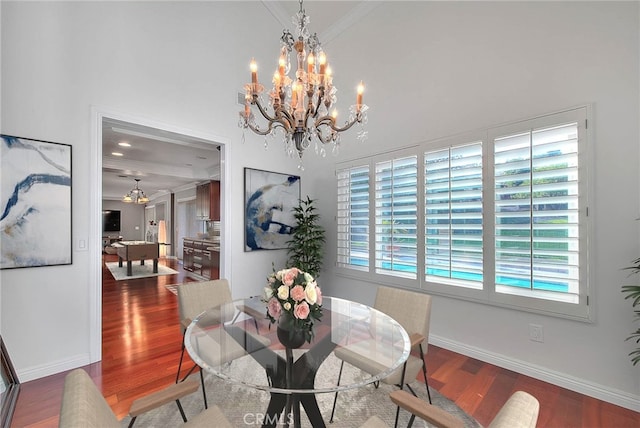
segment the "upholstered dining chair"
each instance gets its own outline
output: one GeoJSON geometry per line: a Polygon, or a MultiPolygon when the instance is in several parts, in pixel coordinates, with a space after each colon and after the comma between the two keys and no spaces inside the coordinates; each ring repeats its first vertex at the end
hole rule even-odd
{"type": "MultiPolygon", "coordinates": [[[[515,391],[501,408],[487,428],[536,428],[539,411],[539,403],[537,399],[530,394],[523,391],[515,391]]],[[[412,414],[407,428],[410,428],[416,416],[421,419],[438,428],[464,428],[464,424],[462,420],[438,407],[432,405],[421,399],[402,390],[396,390],[391,393],[390,397],[393,403],[412,414]]]]}
{"type": "MultiPolygon", "coordinates": [[[[374,308],[388,315],[397,321],[408,333],[411,343],[412,352],[405,363],[381,381],[388,384],[395,385],[402,389],[406,386],[415,395],[409,384],[415,379],[422,368],[428,398],[431,403],[426,366],[424,357],[428,348],[428,343],[431,307],[431,296],[420,292],[383,286],[379,286],[375,297],[374,308]]],[[[336,349],[334,353],[341,361],[340,374],[345,362],[346,362],[366,372],[378,372],[376,363],[369,358],[364,351],[359,353],[358,349],[368,349],[367,338],[362,341],[355,343],[353,347],[347,346],[336,349]]],[[[338,394],[336,391],[330,421],[333,421],[338,394]]],[[[396,427],[400,408],[396,410],[396,427]]]]}
{"type": "MultiPolygon", "coordinates": [[[[180,375],[185,352],[184,335],[188,327],[191,323],[193,319],[206,310],[213,307],[222,306],[223,304],[232,302],[232,296],[228,281],[225,279],[212,280],[199,282],[191,282],[180,284],[177,288],[178,306],[180,322],[180,326],[183,337],[179,364],[176,376],[176,383],[183,381],[191,374],[196,367],[195,363],[182,380],[180,375]]],[[[203,370],[200,370],[203,397],[205,408],[208,408],[203,370]]]]}
{"type": "MultiPolygon", "coordinates": [[[[121,424],[96,386],[87,372],[82,369],[75,369],[65,376],[59,422],[59,428],[121,428],[121,424]]],[[[147,411],[155,409],[172,401],[176,401],[186,427],[211,427],[232,428],[232,426],[217,406],[208,409],[191,418],[188,422],[181,405],[179,399],[195,392],[198,388],[198,382],[194,380],[187,381],[171,385],[165,389],[140,398],[134,401],[130,408],[129,415],[131,419],[129,427],[133,426],[136,418],[147,411]]]]}

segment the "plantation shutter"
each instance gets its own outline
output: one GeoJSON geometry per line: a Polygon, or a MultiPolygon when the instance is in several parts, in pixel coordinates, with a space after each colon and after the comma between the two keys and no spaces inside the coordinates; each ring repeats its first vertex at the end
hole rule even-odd
{"type": "Polygon", "coordinates": [[[425,278],[430,281],[446,283],[452,285],[482,288],[483,272],[482,153],[482,143],[479,142],[426,153],[424,154],[425,181],[425,278]],[[457,281],[446,281],[453,279],[457,281]]]}
{"type": "Polygon", "coordinates": [[[366,165],[337,171],[337,235],[337,266],[359,269],[368,269],[369,263],[369,167],[366,165]]]}
{"type": "Polygon", "coordinates": [[[376,272],[413,279],[417,278],[417,155],[375,163],[375,262],[376,272]]]}
{"type": "Polygon", "coordinates": [[[578,303],[579,288],[578,183],[578,127],[576,122],[557,126],[531,130],[494,139],[495,211],[495,274],[496,292],[514,294],[526,290],[534,292],[540,297],[547,295],[549,299],[578,303]]]}

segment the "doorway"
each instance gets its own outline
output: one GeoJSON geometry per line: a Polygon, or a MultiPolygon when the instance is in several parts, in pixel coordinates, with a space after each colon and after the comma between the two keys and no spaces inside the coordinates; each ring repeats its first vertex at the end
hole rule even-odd
{"type": "MultiPolygon", "coordinates": [[[[191,151],[216,149],[219,157],[219,180],[221,184],[221,242],[223,246],[229,235],[229,227],[225,219],[229,217],[229,207],[226,201],[226,183],[230,182],[229,174],[230,156],[225,147],[228,143],[226,139],[213,134],[175,126],[141,117],[103,109],[92,108],[92,130],[90,163],[98,173],[91,175],[90,187],[93,197],[90,210],[91,215],[89,231],[93,244],[89,246],[90,284],[90,362],[100,361],[102,357],[102,281],[101,270],[102,240],[93,238],[102,236],[102,202],[108,188],[108,180],[103,180],[102,170],[115,172],[118,164],[110,158],[105,157],[107,140],[103,137],[123,129],[131,136],[156,141],[155,149],[147,152],[148,160],[157,167],[146,173],[148,189],[155,192],[166,191],[168,200],[173,200],[172,187],[160,184],[161,180],[155,180],[170,171],[176,172],[184,171],[184,167],[168,169],[157,162],[155,157],[163,154],[159,147],[184,153],[191,151]]],[[[133,181],[127,185],[126,178],[133,174],[142,174],[139,162],[134,160],[129,163],[128,173],[123,178],[124,186],[131,188],[133,181]]],[[[220,274],[230,278],[230,268],[225,250],[220,255],[220,274]]],[[[111,197],[121,197],[126,194],[114,187],[111,197]]]]}

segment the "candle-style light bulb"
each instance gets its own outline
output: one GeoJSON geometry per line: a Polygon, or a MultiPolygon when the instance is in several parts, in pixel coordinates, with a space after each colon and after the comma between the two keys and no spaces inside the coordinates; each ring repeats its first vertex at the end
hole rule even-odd
{"type": "Polygon", "coordinates": [[[357,88],[357,99],[356,103],[358,110],[359,111],[362,104],[362,100],[364,89],[364,85],[362,81],[361,81],[357,88]]]}
{"type": "Polygon", "coordinates": [[[338,118],[337,117],[338,113],[336,109],[333,109],[332,113],[331,111],[331,115],[334,120],[338,118]]]}
{"type": "Polygon", "coordinates": [[[256,60],[252,58],[251,62],[250,63],[251,76],[252,80],[252,84],[256,84],[257,82],[257,63],[254,61],[256,60]]]}
{"type": "Polygon", "coordinates": [[[286,61],[284,57],[281,56],[279,59],[279,72],[280,76],[284,76],[285,74],[286,61]]]}
{"type": "Polygon", "coordinates": [[[326,64],[326,56],[323,51],[319,55],[318,61],[320,65],[320,74],[323,75],[325,74],[326,64]]]}
{"type": "Polygon", "coordinates": [[[310,53],[307,59],[308,67],[308,72],[309,74],[313,73],[314,70],[315,58],[313,54],[314,53],[310,53]]]}
{"type": "Polygon", "coordinates": [[[325,72],[325,75],[323,76],[323,80],[327,93],[330,93],[332,88],[332,71],[331,67],[327,65],[325,72]]]}

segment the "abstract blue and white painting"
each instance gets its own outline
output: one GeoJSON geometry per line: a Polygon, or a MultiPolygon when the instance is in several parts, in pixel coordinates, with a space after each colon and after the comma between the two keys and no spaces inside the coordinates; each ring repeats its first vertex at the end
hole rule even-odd
{"type": "Polygon", "coordinates": [[[299,204],[300,194],[300,177],[296,176],[253,169],[245,167],[245,251],[251,251],[269,249],[283,249],[288,247],[287,243],[296,225],[293,208],[299,204]]]}
{"type": "Polygon", "coordinates": [[[4,135],[0,135],[0,269],[72,264],[71,238],[71,146],[62,144],[4,135]]]}

